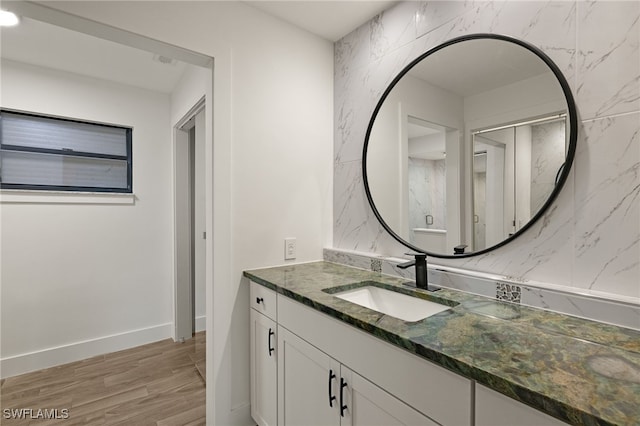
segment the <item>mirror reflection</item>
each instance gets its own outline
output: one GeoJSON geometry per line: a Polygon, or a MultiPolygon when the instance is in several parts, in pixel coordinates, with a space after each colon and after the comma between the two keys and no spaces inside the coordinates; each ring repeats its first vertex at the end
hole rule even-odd
{"type": "Polygon", "coordinates": [[[414,231],[408,234],[412,243],[424,244],[430,239],[432,250],[445,252],[446,248],[446,143],[447,129],[409,115],[407,125],[408,135],[408,197],[409,229],[414,231]]]}
{"type": "Polygon", "coordinates": [[[557,70],[549,60],[544,61],[536,49],[504,37],[479,36],[449,43],[428,53],[404,70],[385,93],[372,118],[365,143],[363,170],[369,198],[379,219],[395,237],[410,247],[437,256],[450,256],[463,250],[465,254],[482,252],[501,244],[528,226],[540,213],[563,180],[570,138],[569,103],[557,70]]]}
{"type": "Polygon", "coordinates": [[[565,113],[553,116],[473,133],[473,227],[474,249],[479,250],[496,245],[522,228],[541,209],[554,188],[558,174],[565,162],[566,136],[565,113]]]}

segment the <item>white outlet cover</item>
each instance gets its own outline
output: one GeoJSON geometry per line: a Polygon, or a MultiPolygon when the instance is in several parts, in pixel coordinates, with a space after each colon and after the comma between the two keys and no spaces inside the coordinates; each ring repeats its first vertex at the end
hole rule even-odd
{"type": "Polygon", "coordinates": [[[296,258],[296,238],[286,238],[285,241],[285,257],[284,255],[285,260],[292,260],[296,258]]]}

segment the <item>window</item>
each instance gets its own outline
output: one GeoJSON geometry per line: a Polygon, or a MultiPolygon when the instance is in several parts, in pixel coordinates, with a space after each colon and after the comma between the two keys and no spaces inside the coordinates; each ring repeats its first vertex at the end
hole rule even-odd
{"type": "Polygon", "coordinates": [[[80,121],[76,120],[55,118],[33,114],[2,110],[0,114],[0,188],[5,189],[94,192],[132,193],[132,129],[128,128],[80,121]]]}

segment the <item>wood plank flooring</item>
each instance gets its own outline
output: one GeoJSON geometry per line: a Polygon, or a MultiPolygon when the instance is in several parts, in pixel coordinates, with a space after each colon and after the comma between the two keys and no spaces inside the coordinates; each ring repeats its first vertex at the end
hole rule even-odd
{"type": "Polygon", "coordinates": [[[0,386],[0,424],[10,426],[36,425],[40,426],[57,425],[153,425],[158,426],[205,425],[205,354],[205,332],[200,332],[184,343],[176,343],[169,339],[134,348],[5,379],[0,386]],[[33,409],[32,413],[21,419],[6,419],[7,409],[33,409]],[[57,410],[58,419],[29,418],[38,416],[38,409],[57,410]],[[68,410],[68,418],[64,418],[64,409],[68,410]]]}

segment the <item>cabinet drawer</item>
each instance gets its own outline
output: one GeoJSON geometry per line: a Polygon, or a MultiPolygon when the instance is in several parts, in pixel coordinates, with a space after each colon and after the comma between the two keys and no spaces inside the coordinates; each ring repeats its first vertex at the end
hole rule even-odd
{"type": "Polygon", "coordinates": [[[255,283],[256,282],[250,282],[250,307],[263,314],[275,321],[277,317],[277,311],[276,300],[277,302],[276,292],[268,288],[255,283]]]}

